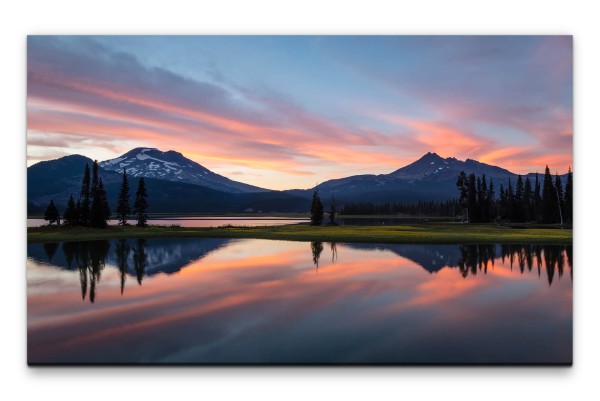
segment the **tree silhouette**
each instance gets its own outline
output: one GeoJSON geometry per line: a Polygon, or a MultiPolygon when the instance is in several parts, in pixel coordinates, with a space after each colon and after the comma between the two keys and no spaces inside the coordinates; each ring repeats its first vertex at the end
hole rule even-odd
{"type": "Polygon", "coordinates": [[[110,217],[110,209],[108,204],[107,195],[102,180],[98,175],[98,162],[96,159],[93,164],[91,186],[90,192],[92,199],[89,221],[89,226],[99,228],[107,228],[107,221],[110,217]]]}
{"type": "Polygon", "coordinates": [[[127,240],[123,239],[117,240],[116,248],[117,266],[119,270],[120,274],[121,282],[121,295],[123,295],[126,276],[128,270],[128,266],[129,246],[127,240]]]}
{"type": "Polygon", "coordinates": [[[323,220],[324,209],[322,204],[317,190],[315,190],[313,194],[311,208],[311,225],[315,226],[319,226],[322,224],[323,220]]]}
{"type": "Polygon", "coordinates": [[[572,224],[573,220],[573,178],[570,166],[569,168],[565,188],[564,200],[565,208],[565,221],[572,224]]]}
{"type": "Polygon", "coordinates": [[[51,225],[55,223],[60,226],[60,216],[58,210],[55,205],[53,201],[54,200],[51,200],[46,209],[44,215],[44,220],[48,221],[49,225],[51,225]]]}
{"type": "Polygon", "coordinates": [[[147,219],[146,210],[148,206],[147,199],[147,191],[145,186],[144,177],[141,177],[138,182],[138,187],[136,193],[136,197],[134,205],[134,213],[137,218],[137,227],[147,227],[147,219]]]}
{"type": "Polygon", "coordinates": [[[555,187],[553,183],[549,168],[550,167],[546,166],[543,184],[542,207],[542,223],[556,223],[557,219],[558,211],[558,201],[555,187]]]}
{"type": "Polygon", "coordinates": [[[337,212],[337,205],[334,197],[332,193],[330,204],[329,215],[330,224],[332,225],[335,224],[335,216],[337,212]]]}
{"type": "Polygon", "coordinates": [[[146,262],[147,256],[145,250],[146,239],[138,239],[134,251],[133,260],[134,258],[134,267],[138,283],[140,285],[142,284],[142,280],[145,273],[146,262]]]}
{"type": "Polygon", "coordinates": [[[90,179],[90,174],[89,165],[86,163],[83,176],[79,202],[80,202],[79,211],[78,210],[79,220],[81,225],[86,226],[89,224],[89,218],[91,202],[90,179]]]}
{"type": "Polygon", "coordinates": [[[118,217],[119,222],[117,223],[120,225],[127,225],[127,217],[131,212],[129,204],[129,187],[127,178],[127,174],[125,169],[123,169],[123,176],[118,198],[118,202],[117,207],[115,211],[118,217]]]}
{"type": "Polygon", "coordinates": [[[322,242],[314,241],[312,242],[311,243],[311,249],[313,262],[318,270],[320,256],[323,250],[323,246],[322,242]]]}
{"type": "Polygon", "coordinates": [[[72,193],[71,195],[66,208],[63,214],[63,216],[64,224],[68,226],[74,226],[78,224],[77,210],[76,207],[72,193]]]}

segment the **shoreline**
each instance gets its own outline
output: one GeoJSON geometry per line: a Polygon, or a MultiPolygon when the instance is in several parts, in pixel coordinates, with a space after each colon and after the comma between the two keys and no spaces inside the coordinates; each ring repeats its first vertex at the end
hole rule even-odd
{"type": "Polygon", "coordinates": [[[551,244],[572,244],[572,229],[562,229],[555,227],[534,228],[521,226],[511,227],[488,224],[434,224],[386,226],[335,226],[285,225],[248,227],[238,226],[190,228],[171,226],[150,226],[143,228],[132,226],[110,226],[106,229],[56,227],[44,226],[27,229],[27,242],[58,242],[136,238],[243,238],[298,241],[381,243],[447,244],[524,243],[551,244]]]}

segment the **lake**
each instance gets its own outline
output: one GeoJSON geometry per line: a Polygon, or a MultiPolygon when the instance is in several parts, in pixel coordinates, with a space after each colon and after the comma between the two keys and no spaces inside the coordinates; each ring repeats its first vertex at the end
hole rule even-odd
{"type": "MultiPolygon", "coordinates": [[[[307,218],[266,217],[255,218],[241,217],[228,217],[208,216],[206,217],[185,217],[163,218],[151,218],[147,220],[148,224],[153,225],[165,225],[163,226],[177,225],[183,227],[217,227],[226,225],[247,226],[266,226],[292,224],[307,223],[311,220],[307,218]]],[[[38,227],[47,224],[47,220],[36,218],[27,218],[27,227],[38,227]]],[[[119,220],[109,220],[108,225],[116,225],[119,220]]],[[[132,225],[136,225],[136,220],[127,220],[132,225]]]]}
{"type": "Polygon", "coordinates": [[[572,246],[520,245],[427,245],[296,242],[247,239],[187,238],[171,239],[122,240],[27,244],[28,360],[30,364],[75,364],[98,363],[123,364],[438,364],[570,364],[572,360],[572,246]]]}

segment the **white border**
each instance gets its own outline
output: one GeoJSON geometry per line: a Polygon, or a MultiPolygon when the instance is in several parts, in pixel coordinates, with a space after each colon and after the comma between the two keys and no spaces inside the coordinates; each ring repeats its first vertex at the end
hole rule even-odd
{"type": "Polygon", "coordinates": [[[1,303],[3,314],[0,360],[4,395],[21,399],[82,399],[89,400],[114,398],[175,399],[182,397],[211,399],[256,397],[263,399],[368,399],[391,398],[504,400],[531,397],[544,400],[578,398],[584,394],[598,394],[596,386],[600,341],[598,301],[599,267],[593,256],[598,215],[598,140],[600,54],[598,13],[589,1],[526,1],[522,0],[486,1],[466,0],[430,1],[340,1],[214,0],[210,2],[106,0],[99,2],[53,0],[42,1],[4,2],[2,9],[0,47],[2,54],[0,65],[1,134],[5,144],[0,152],[0,173],[7,182],[2,192],[3,252],[10,254],[0,267],[2,276],[1,303]],[[573,34],[575,65],[575,228],[574,323],[574,368],[566,368],[276,368],[230,369],[128,368],[124,369],[76,368],[31,369],[26,366],[26,305],[24,267],[25,243],[25,87],[26,83],[25,48],[27,34],[249,34],[573,34]]]}

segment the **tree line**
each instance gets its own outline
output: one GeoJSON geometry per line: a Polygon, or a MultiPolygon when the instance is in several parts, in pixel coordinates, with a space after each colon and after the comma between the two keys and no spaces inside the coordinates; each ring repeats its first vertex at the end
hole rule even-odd
{"type": "Polygon", "coordinates": [[[570,167],[564,188],[560,177],[557,173],[553,178],[547,165],[542,182],[540,182],[538,173],[533,184],[528,177],[518,176],[515,187],[509,177],[507,188],[501,183],[498,197],[496,197],[493,181],[487,182],[485,175],[477,176],[473,173],[467,175],[462,170],[457,178],[456,185],[459,191],[459,206],[464,211],[466,221],[474,223],[481,222],[503,221],[514,222],[534,222],[548,224],[571,224],[573,220],[573,179],[570,167]]]}
{"type": "MultiPolygon", "coordinates": [[[[89,165],[85,165],[79,196],[76,203],[72,193],[62,216],[63,225],[72,227],[77,226],[99,228],[106,228],[111,217],[111,212],[104,184],[98,173],[99,166],[97,160],[93,163],[91,176],[89,165]]],[[[132,211],[129,202],[130,194],[127,173],[124,168],[116,207],[115,211],[119,225],[128,225],[127,219],[133,213],[136,217],[136,226],[141,227],[147,226],[147,216],[146,211],[148,207],[146,185],[143,177],[139,178],[132,211]]],[[[45,210],[44,219],[50,224],[61,225],[61,216],[52,199],[45,210]]]]}
{"type": "Polygon", "coordinates": [[[379,204],[368,202],[345,203],[340,210],[340,214],[345,215],[393,215],[402,214],[406,215],[445,216],[455,216],[460,213],[460,208],[457,199],[451,199],[444,201],[421,201],[410,203],[402,203],[404,202],[392,203],[388,202],[379,204]]]}

